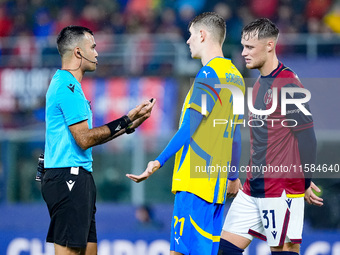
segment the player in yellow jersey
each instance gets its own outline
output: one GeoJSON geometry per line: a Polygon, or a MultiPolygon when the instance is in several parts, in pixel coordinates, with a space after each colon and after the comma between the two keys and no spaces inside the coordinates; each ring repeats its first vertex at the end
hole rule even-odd
{"type": "Polygon", "coordinates": [[[222,226],[223,210],[226,196],[235,196],[240,186],[236,169],[238,168],[241,150],[240,126],[235,124],[242,121],[243,116],[233,115],[233,98],[230,90],[221,84],[234,86],[244,94],[244,84],[243,77],[229,59],[223,58],[222,45],[225,39],[226,29],[225,21],[218,14],[209,12],[201,14],[193,19],[189,25],[190,37],[187,42],[190,48],[191,56],[201,60],[203,66],[198,73],[192,86],[184,102],[178,130],[168,145],[155,161],[150,161],[145,171],[139,176],[128,174],[129,178],[138,183],[146,179],[157,170],[172,156],[176,153],[175,166],[174,165],[172,192],[176,194],[173,214],[170,246],[171,254],[202,254],[206,255],[217,254],[222,226]],[[231,168],[233,173],[227,174],[231,168]]]}

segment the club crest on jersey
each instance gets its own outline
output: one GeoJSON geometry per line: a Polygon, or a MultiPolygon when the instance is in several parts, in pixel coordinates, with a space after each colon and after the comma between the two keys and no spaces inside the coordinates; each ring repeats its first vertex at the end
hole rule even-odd
{"type": "Polygon", "coordinates": [[[265,95],[264,96],[264,101],[265,105],[267,105],[271,102],[273,97],[273,93],[272,89],[268,89],[265,95]]]}

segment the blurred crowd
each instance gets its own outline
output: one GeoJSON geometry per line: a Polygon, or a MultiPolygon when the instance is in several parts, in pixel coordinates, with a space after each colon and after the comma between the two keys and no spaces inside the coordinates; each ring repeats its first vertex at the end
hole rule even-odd
{"type": "MultiPolygon", "coordinates": [[[[185,41],[189,37],[187,27],[190,20],[198,14],[207,11],[216,11],[227,21],[227,42],[233,44],[239,44],[242,27],[254,19],[260,17],[266,17],[277,23],[281,33],[295,34],[299,33],[320,34],[340,33],[340,0],[231,0],[225,1],[215,0],[90,0],[2,0],[0,4],[0,57],[0,67],[30,67],[35,66],[42,67],[40,59],[36,57],[41,53],[45,54],[56,54],[54,36],[58,34],[64,26],[72,25],[81,25],[89,28],[95,32],[97,38],[104,38],[97,40],[97,52],[110,52],[109,46],[113,43],[115,35],[140,35],[138,48],[145,52],[152,52],[149,34],[156,34],[165,35],[185,41]]],[[[48,58],[44,58],[45,63],[49,62],[48,58]]],[[[55,63],[55,59],[51,58],[50,62],[55,63]]]]}
{"type": "Polygon", "coordinates": [[[239,33],[243,25],[257,17],[267,17],[277,23],[283,33],[318,33],[331,32],[340,33],[340,0],[230,0],[226,1],[210,0],[118,0],[52,0],[48,1],[40,0],[5,0],[0,3],[0,37],[27,35],[34,35],[36,39],[42,41],[51,35],[56,35],[64,27],[71,24],[86,26],[98,33],[128,34],[141,33],[170,33],[177,34],[186,38],[188,22],[197,14],[206,11],[215,11],[221,14],[227,22],[229,39],[239,41],[239,33]]]}
{"type": "MultiPolygon", "coordinates": [[[[227,43],[240,46],[240,34],[243,26],[258,17],[266,17],[277,23],[281,33],[297,34],[299,33],[324,34],[340,33],[340,0],[229,0],[225,1],[217,0],[91,0],[1,0],[0,5],[0,67],[55,67],[56,63],[55,58],[49,59],[46,55],[57,55],[54,36],[58,34],[64,26],[72,25],[81,25],[89,28],[95,32],[98,52],[112,52],[112,46],[118,36],[133,35],[139,36],[138,49],[147,54],[155,50],[152,45],[153,39],[147,35],[158,34],[164,37],[184,41],[189,38],[187,26],[190,20],[198,14],[207,11],[216,11],[227,21],[227,43]],[[44,53],[44,66],[41,57],[44,53]]],[[[138,62],[149,61],[145,55],[138,62]]],[[[165,46],[161,46],[163,51],[169,51],[165,46]]],[[[231,57],[227,52],[226,56],[231,57]]]]}
{"type": "MultiPolygon", "coordinates": [[[[101,69],[96,72],[97,77],[104,77],[118,75],[175,75],[174,67],[177,63],[175,54],[179,54],[172,45],[166,44],[166,38],[172,38],[183,44],[189,37],[187,28],[191,19],[198,14],[207,11],[216,11],[227,21],[227,43],[234,47],[226,47],[225,57],[231,57],[235,48],[241,49],[240,36],[243,27],[254,19],[260,17],[267,17],[276,23],[280,29],[281,33],[294,34],[319,34],[328,35],[334,33],[340,33],[340,0],[186,0],[35,0],[1,0],[0,5],[0,74],[2,83],[0,83],[0,99],[1,97],[1,86],[5,86],[2,70],[8,68],[17,68],[26,69],[47,67],[58,68],[60,59],[55,46],[55,37],[63,27],[70,25],[81,25],[89,28],[95,32],[98,53],[104,52],[109,54],[100,54],[101,69]],[[122,38],[131,35],[138,37],[133,48],[124,40],[118,41],[118,37],[122,38]],[[121,54],[128,51],[130,55],[113,58],[112,56],[117,52],[121,54]],[[155,43],[155,38],[148,35],[158,33],[160,39],[155,43]]],[[[14,117],[12,110],[3,111],[8,114],[1,113],[4,107],[0,104],[0,128],[8,125],[16,127],[21,125],[21,119],[28,114],[25,107],[13,106],[12,108],[19,109],[15,113],[18,117],[14,117]],[[17,123],[13,122],[13,118],[18,119],[17,123]]],[[[37,120],[43,120],[43,102],[37,108],[37,112],[30,112],[30,119],[37,120]]],[[[333,54],[339,54],[339,46],[319,45],[319,50],[333,54]]],[[[279,46],[278,51],[283,52],[285,48],[294,53],[306,52],[295,46],[279,46]]],[[[19,96],[11,94],[17,102],[23,101],[19,96]]],[[[189,65],[184,66],[189,69],[189,65]]]]}

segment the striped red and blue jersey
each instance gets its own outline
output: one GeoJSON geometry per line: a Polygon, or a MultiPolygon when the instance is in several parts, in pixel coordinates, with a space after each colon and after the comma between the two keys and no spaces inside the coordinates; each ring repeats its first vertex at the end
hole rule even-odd
{"type": "MultiPolygon", "coordinates": [[[[304,196],[305,188],[304,174],[300,167],[301,163],[297,139],[294,133],[306,129],[313,127],[313,120],[311,115],[305,115],[295,104],[287,104],[286,115],[281,115],[281,88],[296,87],[303,88],[303,86],[295,73],[289,68],[280,63],[278,67],[267,76],[260,76],[254,84],[252,94],[252,102],[255,109],[260,110],[267,110],[272,108],[274,94],[277,96],[277,107],[275,111],[268,115],[258,115],[254,114],[249,111],[250,141],[251,145],[250,150],[250,160],[249,162],[246,181],[244,185],[244,192],[249,195],[255,197],[280,197],[283,191],[286,191],[287,196],[294,197],[304,196]],[[277,93],[272,92],[277,88],[277,93]]],[[[287,98],[296,99],[305,97],[304,93],[296,93],[287,93],[287,98]]],[[[308,102],[302,105],[310,112],[308,102]]]]}

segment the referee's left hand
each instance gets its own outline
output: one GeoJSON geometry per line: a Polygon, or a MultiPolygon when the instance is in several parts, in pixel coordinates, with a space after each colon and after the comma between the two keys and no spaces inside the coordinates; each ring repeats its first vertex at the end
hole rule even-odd
{"type": "Polygon", "coordinates": [[[145,171],[140,175],[126,174],[127,177],[132,180],[138,183],[145,180],[149,177],[156,171],[161,167],[160,162],[157,160],[153,161],[151,161],[149,162],[147,167],[145,171]]]}

